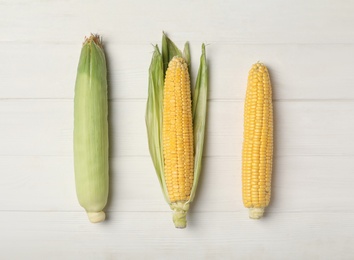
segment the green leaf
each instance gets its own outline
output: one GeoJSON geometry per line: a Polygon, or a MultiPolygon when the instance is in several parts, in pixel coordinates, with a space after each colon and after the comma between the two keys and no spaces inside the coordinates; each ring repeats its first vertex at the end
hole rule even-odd
{"type": "Polygon", "coordinates": [[[98,35],[91,35],[84,43],[80,56],[75,86],[74,107],[74,129],[73,134],[75,179],[77,196],[80,204],[86,211],[91,222],[99,222],[105,220],[105,214],[103,210],[107,202],[109,191],[109,149],[108,116],[107,79],[107,66],[104,52],[98,35]]]}
{"type": "Polygon", "coordinates": [[[197,78],[193,98],[193,122],[195,159],[194,166],[194,178],[193,185],[191,193],[190,202],[193,201],[196,191],[201,170],[202,166],[202,158],[203,152],[205,131],[207,110],[208,83],[208,71],[206,59],[205,45],[203,43],[202,48],[202,54],[200,60],[200,64],[197,78]]]}
{"type": "Polygon", "coordinates": [[[189,44],[187,41],[184,46],[183,54],[183,58],[186,60],[188,67],[188,71],[191,78],[191,60],[190,49],[189,44]]]}
{"type": "Polygon", "coordinates": [[[182,57],[182,53],[174,43],[163,33],[162,42],[162,55],[163,59],[164,73],[167,71],[168,65],[174,56],[178,56],[182,57]]]}
{"type": "Polygon", "coordinates": [[[162,134],[163,105],[164,70],[162,56],[159,51],[158,46],[155,46],[155,48],[149,70],[149,78],[148,97],[147,104],[146,113],[145,117],[148,135],[149,149],[153,162],[158,178],[166,200],[169,204],[168,194],[166,184],[164,177],[164,161],[163,157],[162,134]]]}

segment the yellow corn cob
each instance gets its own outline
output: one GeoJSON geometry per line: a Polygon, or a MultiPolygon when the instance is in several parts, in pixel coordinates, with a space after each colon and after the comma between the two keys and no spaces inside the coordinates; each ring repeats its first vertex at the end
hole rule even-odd
{"type": "Polygon", "coordinates": [[[200,64],[193,93],[192,94],[189,73],[191,61],[189,43],[185,44],[183,52],[163,33],[161,54],[156,44],[149,69],[149,82],[147,106],[145,115],[148,136],[149,150],[164,197],[173,211],[173,221],[176,228],[185,228],[187,224],[186,216],[190,205],[195,196],[201,171],[205,131],[207,108],[208,74],[206,59],[205,44],[202,45],[202,54],[200,58],[200,64]]]}
{"type": "MultiPolygon", "coordinates": [[[[174,220],[178,223],[178,219],[184,219],[189,206],[186,202],[190,199],[191,192],[193,184],[193,169],[194,165],[193,154],[193,137],[192,114],[191,99],[190,80],[188,70],[188,66],[185,60],[180,57],[174,57],[169,63],[165,78],[164,91],[163,114],[163,147],[164,163],[165,179],[169,197],[171,204],[171,208],[175,211],[174,220]]],[[[179,223],[185,227],[185,223],[179,223]]]]}
{"type": "Polygon", "coordinates": [[[264,208],[269,205],[271,193],[271,176],[272,166],[273,144],[273,119],[272,96],[272,92],[269,75],[266,66],[260,63],[254,64],[249,73],[244,112],[244,135],[242,169],[242,184],[243,202],[246,208],[249,208],[249,214],[250,218],[257,219],[261,218],[264,212],[264,208]]]}

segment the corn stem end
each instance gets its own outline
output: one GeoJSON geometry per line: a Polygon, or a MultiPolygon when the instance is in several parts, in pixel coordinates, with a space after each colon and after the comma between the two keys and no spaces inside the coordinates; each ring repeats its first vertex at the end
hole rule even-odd
{"type": "Polygon", "coordinates": [[[97,223],[102,222],[104,221],[106,216],[104,212],[102,211],[98,212],[87,212],[88,217],[91,223],[97,223]]]}
{"type": "Polygon", "coordinates": [[[186,228],[187,224],[187,218],[186,220],[187,213],[189,209],[189,203],[188,203],[184,201],[180,201],[172,203],[171,204],[170,206],[173,211],[173,221],[175,225],[175,227],[181,229],[186,228]]]}
{"type": "Polygon", "coordinates": [[[258,219],[262,218],[262,217],[264,213],[264,208],[249,208],[249,217],[252,219],[258,219]]]}

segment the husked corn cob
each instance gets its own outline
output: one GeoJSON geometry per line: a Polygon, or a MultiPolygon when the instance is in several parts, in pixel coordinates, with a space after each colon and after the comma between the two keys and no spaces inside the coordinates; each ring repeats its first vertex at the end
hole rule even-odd
{"type": "Polygon", "coordinates": [[[207,109],[208,73],[206,61],[205,44],[202,45],[202,54],[200,60],[200,66],[192,97],[189,73],[190,67],[190,53],[189,46],[187,42],[182,53],[177,46],[163,33],[162,46],[162,53],[156,45],[149,70],[149,84],[146,114],[146,122],[150,154],[164,195],[166,200],[173,211],[173,221],[176,228],[185,228],[187,224],[186,218],[190,203],[193,201],[196,191],[199,178],[201,172],[207,109]]]}
{"type": "Polygon", "coordinates": [[[267,68],[261,63],[255,63],[249,72],[244,111],[244,137],[242,158],[242,184],[243,202],[246,208],[249,208],[249,214],[250,218],[257,219],[262,218],[265,207],[267,207],[270,201],[271,191],[272,159],[273,155],[273,119],[272,96],[272,92],[270,80],[267,68]]]}
{"type": "Polygon", "coordinates": [[[193,169],[194,165],[193,156],[193,137],[192,112],[190,80],[186,61],[180,57],[174,57],[169,63],[166,75],[164,87],[163,116],[163,146],[164,164],[165,180],[172,208],[177,210],[182,207],[189,200],[193,183],[193,169]]]}

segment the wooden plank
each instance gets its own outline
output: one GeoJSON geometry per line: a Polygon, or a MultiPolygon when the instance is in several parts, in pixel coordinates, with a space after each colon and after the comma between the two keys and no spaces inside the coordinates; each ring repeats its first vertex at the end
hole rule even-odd
{"type": "MultiPolygon", "coordinates": [[[[354,210],[347,205],[354,205],[354,199],[351,195],[354,177],[350,169],[354,168],[354,156],[278,156],[274,161],[272,201],[267,213],[296,212],[323,213],[350,212],[354,210]]],[[[0,167],[4,173],[0,185],[0,199],[1,211],[77,211],[85,215],[76,198],[72,157],[40,156],[3,157],[3,155],[0,159],[0,167]]],[[[111,166],[110,173],[111,179],[109,203],[107,207],[108,215],[112,212],[171,212],[163,197],[150,157],[118,157],[111,160],[111,166]]],[[[240,212],[246,214],[248,210],[243,207],[241,192],[241,161],[233,157],[205,157],[200,181],[196,198],[192,205],[192,212],[240,212]]]]}
{"type": "MultiPolygon", "coordinates": [[[[279,101],[274,104],[275,114],[275,155],[353,155],[354,141],[351,137],[354,130],[354,117],[347,117],[354,109],[354,102],[342,102],[338,101],[328,102],[285,102],[279,101]]],[[[2,119],[0,126],[0,135],[6,138],[0,147],[0,155],[29,155],[72,156],[73,106],[72,100],[2,100],[0,104],[0,115],[2,119]]],[[[110,102],[111,134],[111,157],[126,156],[149,156],[144,116],[146,104],[145,100],[110,102]]],[[[207,129],[207,137],[205,147],[205,156],[234,156],[239,159],[241,155],[243,128],[243,102],[211,101],[209,105],[209,113],[207,129]]]]}
{"type": "Polygon", "coordinates": [[[327,1],[319,5],[317,1],[292,1],[285,3],[280,0],[251,2],[247,1],[225,1],[221,3],[209,0],[205,1],[199,0],[191,2],[184,1],[174,6],[173,12],[180,15],[171,15],[171,6],[160,0],[151,1],[148,5],[143,2],[138,3],[132,2],[118,2],[110,1],[103,5],[97,2],[78,3],[71,1],[13,1],[8,0],[1,3],[0,20],[0,29],[2,33],[2,42],[50,42],[54,43],[77,42],[86,33],[95,32],[103,34],[107,40],[121,44],[152,43],[158,39],[162,30],[170,32],[175,40],[183,43],[186,39],[194,42],[203,40],[208,43],[222,42],[233,43],[354,43],[354,34],[352,28],[354,7],[350,1],[327,1]]]}
{"type": "MultiPolygon", "coordinates": [[[[352,89],[354,60],[348,59],[348,55],[354,52],[354,44],[312,45],[300,45],[296,44],[286,45],[234,45],[219,43],[207,45],[207,54],[210,66],[210,84],[209,99],[214,100],[244,100],[248,73],[252,64],[260,60],[266,64],[269,68],[273,85],[274,99],[283,100],[354,99],[354,87],[352,89]],[[296,57],[306,57],[306,59],[300,59],[296,57]],[[313,68],[321,68],[319,71],[313,68]]],[[[0,66],[2,84],[7,87],[2,89],[1,98],[57,98],[72,99],[74,95],[74,89],[77,65],[81,46],[81,38],[74,44],[1,44],[0,55],[3,61],[0,66]],[[47,66],[49,60],[51,65],[47,66]]],[[[112,43],[108,39],[104,42],[108,59],[109,77],[109,99],[147,99],[148,70],[153,49],[151,44],[124,45],[112,43]]],[[[199,63],[200,44],[192,44],[193,61],[192,66],[193,72],[192,83],[194,84],[199,63]]],[[[152,43],[159,43],[160,39],[156,38],[152,43]]]]}
{"type": "Polygon", "coordinates": [[[179,259],[294,259],[351,259],[354,252],[352,245],[354,241],[353,235],[354,229],[353,221],[354,213],[346,213],[342,212],[321,214],[295,213],[278,213],[270,214],[268,218],[258,221],[248,219],[246,215],[242,213],[221,212],[215,213],[194,213],[189,220],[189,226],[184,230],[176,230],[173,226],[170,214],[162,212],[121,212],[113,214],[107,222],[95,225],[88,223],[82,214],[74,212],[5,212],[0,215],[0,240],[2,247],[0,254],[1,258],[21,259],[25,258],[68,259],[179,259]],[[21,244],[21,250],[17,249],[21,244]]]}
{"type": "MultiPolygon", "coordinates": [[[[73,99],[75,86],[76,74],[83,37],[74,44],[61,44],[57,45],[49,44],[14,44],[2,44],[5,48],[0,49],[0,54],[3,60],[0,64],[0,70],[4,72],[0,77],[4,85],[12,86],[2,90],[1,98],[36,98],[73,99]],[[33,78],[37,80],[27,80],[33,78]],[[35,60],[36,66],[33,66],[35,60]]],[[[109,87],[109,99],[124,98],[128,99],[135,98],[147,98],[147,86],[148,70],[153,49],[152,44],[140,45],[113,45],[108,42],[104,42],[104,46],[107,54],[109,87]]]]}
{"type": "Polygon", "coordinates": [[[354,98],[354,90],[352,86],[352,76],[351,70],[354,66],[354,61],[347,61],[348,53],[354,53],[354,45],[299,45],[295,44],[291,45],[223,45],[213,44],[208,47],[208,56],[210,60],[210,95],[211,99],[233,99],[242,100],[245,98],[245,94],[247,83],[248,72],[253,64],[260,61],[268,66],[273,90],[273,99],[278,100],[326,100],[341,99],[346,100],[354,98]]]}
{"type": "MultiPolygon", "coordinates": [[[[7,172],[11,172],[0,184],[0,203],[2,207],[0,211],[18,210],[25,211],[69,211],[80,211],[85,215],[83,209],[79,206],[76,196],[72,158],[51,156],[41,157],[35,156],[17,157],[0,157],[0,168],[7,172]],[[5,196],[14,192],[17,196],[5,196]]],[[[164,199],[150,157],[120,157],[111,160],[110,177],[110,197],[107,211],[171,211],[164,199]]],[[[238,197],[240,189],[240,184],[237,178],[241,162],[236,162],[231,158],[211,158],[205,160],[204,165],[203,178],[200,182],[198,195],[193,210],[200,211],[235,210],[240,201],[238,197]]]]}

